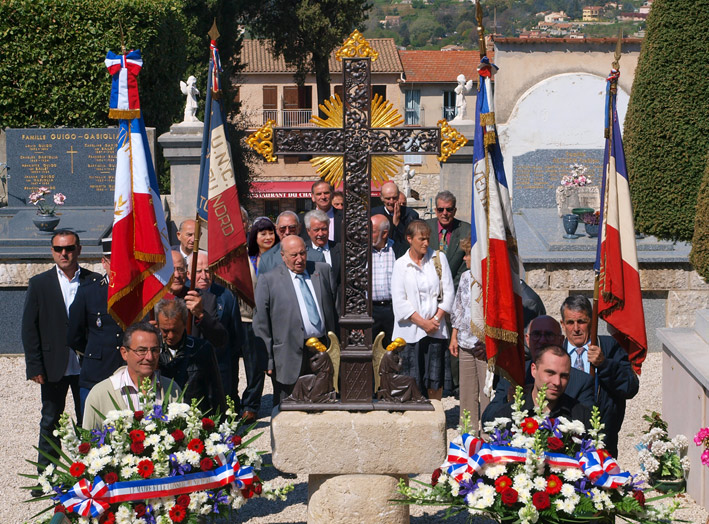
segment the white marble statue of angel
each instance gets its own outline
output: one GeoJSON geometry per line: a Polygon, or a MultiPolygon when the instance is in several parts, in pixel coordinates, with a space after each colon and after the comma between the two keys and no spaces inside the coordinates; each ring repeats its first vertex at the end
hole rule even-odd
{"type": "Polygon", "coordinates": [[[190,76],[187,81],[187,83],[180,81],[181,93],[186,96],[186,105],[185,105],[183,121],[184,123],[193,122],[199,122],[196,116],[197,106],[197,97],[199,94],[199,90],[195,87],[196,79],[194,76],[190,76]]]}
{"type": "Polygon", "coordinates": [[[458,85],[455,89],[456,97],[456,115],[452,121],[468,120],[467,113],[467,108],[466,95],[471,94],[474,86],[473,79],[466,81],[465,75],[461,74],[457,78],[458,85]]]}
{"type": "Polygon", "coordinates": [[[411,181],[415,175],[415,171],[416,170],[412,169],[408,164],[404,166],[402,177],[402,186],[403,192],[407,199],[411,197],[411,181]]]}

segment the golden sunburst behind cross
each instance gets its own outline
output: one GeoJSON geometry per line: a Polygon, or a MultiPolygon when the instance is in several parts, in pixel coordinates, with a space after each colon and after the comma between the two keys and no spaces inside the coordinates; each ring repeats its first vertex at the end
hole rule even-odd
{"type": "MultiPolygon", "coordinates": [[[[394,127],[404,123],[404,119],[389,101],[384,100],[380,95],[374,94],[371,106],[371,127],[394,127]]],[[[399,170],[403,164],[402,159],[394,155],[372,155],[371,160],[371,172],[372,180],[378,186],[392,178],[399,170]]],[[[310,162],[321,177],[335,187],[342,181],[343,173],[343,156],[315,156],[310,162]]],[[[343,113],[343,104],[340,97],[336,94],[319,106],[326,118],[315,116],[311,117],[311,122],[320,127],[339,128],[343,127],[344,120],[343,113]]]]}

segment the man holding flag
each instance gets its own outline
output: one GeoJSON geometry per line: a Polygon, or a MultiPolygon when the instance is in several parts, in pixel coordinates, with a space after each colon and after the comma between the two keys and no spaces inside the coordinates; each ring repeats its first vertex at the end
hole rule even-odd
{"type": "Polygon", "coordinates": [[[108,296],[108,311],[123,329],[142,319],[166,292],[173,272],[173,267],[167,229],[152,161],[147,143],[147,138],[140,108],[137,81],[137,76],[142,66],[141,52],[136,50],[119,56],[109,51],[105,63],[113,79],[111,93],[109,117],[119,119],[119,130],[114,201],[114,215],[112,252],[108,296]]]}

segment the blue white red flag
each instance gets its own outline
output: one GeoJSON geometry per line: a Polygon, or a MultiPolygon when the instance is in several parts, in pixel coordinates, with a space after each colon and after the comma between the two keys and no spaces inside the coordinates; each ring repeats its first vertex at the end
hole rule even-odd
{"type": "MultiPolygon", "coordinates": [[[[114,219],[112,237],[111,271],[108,295],[108,311],[124,329],[133,323],[142,319],[164,294],[174,272],[166,223],[142,117],[129,119],[120,119],[119,126],[114,202],[114,219]]],[[[121,72],[113,72],[114,77],[121,72]]]]}
{"type": "Polygon", "coordinates": [[[210,71],[208,77],[208,90],[205,121],[203,152],[197,205],[198,215],[204,229],[208,230],[208,264],[215,278],[235,292],[249,305],[254,305],[254,293],[246,245],[247,240],[236,186],[232,159],[221,98],[219,79],[221,68],[216,42],[212,40],[210,47],[210,71]]]}
{"type": "Polygon", "coordinates": [[[524,385],[525,368],[524,361],[522,304],[517,245],[508,185],[504,170],[502,156],[496,133],[491,84],[491,76],[497,68],[484,56],[479,67],[479,83],[475,115],[475,133],[473,147],[473,175],[471,225],[471,275],[472,279],[471,320],[472,331],[486,344],[488,362],[515,384],[524,385]]]}
{"type": "Polygon", "coordinates": [[[597,252],[595,268],[599,276],[598,316],[615,328],[614,338],[628,351],[629,359],[636,373],[640,374],[642,365],[647,353],[647,341],[637,255],[634,223],[629,184],[616,105],[618,71],[613,69],[607,81],[606,128],[609,132],[606,143],[603,180],[601,194],[601,210],[597,252]]]}
{"type": "Polygon", "coordinates": [[[112,77],[112,85],[110,99],[109,117],[116,119],[131,119],[140,117],[140,106],[137,77],[143,65],[140,50],[133,50],[124,55],[117,55],[109,50],[104,63],[112,77]]]}

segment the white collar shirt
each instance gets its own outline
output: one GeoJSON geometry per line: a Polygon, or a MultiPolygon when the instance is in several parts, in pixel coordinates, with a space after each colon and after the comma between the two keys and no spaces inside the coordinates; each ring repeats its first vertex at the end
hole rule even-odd
{"type": "Polygon", "coordinates": [[[312,337],[322,337],[325,333],[325,323],[322,308],[318,301],[312,281],[307,271],[304,272],[305,282],[310,292],[317,307],[320,318],[320,326],[315,326],[310,322],[305,302],[297,276],[298,274],[288,269],[297,298],[302,322],[304,327],[305,339],[312,337]]]}
{"type": "Polygon", "coordinates": [[[329,210],[326,213],[330,220],[329,221],[329,232],[328,237],[330,241],[334,241],[335,239],[334,209],[335,208],[331,206],[329,210]]]}
{"type": "MultiPolygon", "coordinates": [[[[77,270],[70,280],[60,268],[56,265],[57,276],[66,310],[68,318],[70,307],[78,291],[79,285],[79,279],[81,268],[77,266],[77,270]]],[[[78,375],[81,369],[78,357],[74,351],[70,351],[66,369],[64,374],[65,376],[78,375]]]]}
{"type": "Polygon", "coordinates": [[[313,249],[322,253],[325,259],[326,263],[332,267],[332,257],[329,245],[330,244],[326,244],[324,247],[320,247],[311,242],[312,246],[313,249]]]}
{"type": "MultiPolygon", "coordinates": [[[[139,386],[135,384],[130,376],[127,365],[121,373],[112,375],[111,380],[114,390],[120,390],[124,401],[128,407],[132,406],[135,411],[144,406],[140,405],[139,386]]],[[[158,387],[156,387],[156,401],[162,400],[162,389],[159,384],[160,376],[159,371],[155,371],[152,378],[153,382],[158,382],[158,387]]]]}

